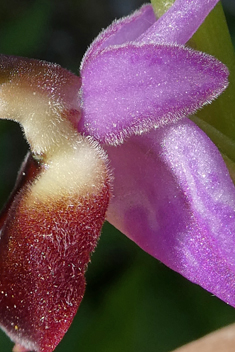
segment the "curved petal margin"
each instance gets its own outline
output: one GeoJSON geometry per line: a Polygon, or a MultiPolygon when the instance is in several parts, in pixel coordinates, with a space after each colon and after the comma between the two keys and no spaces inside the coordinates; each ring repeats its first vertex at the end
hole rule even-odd
{"type": "Polygon", "coordinates": [[[220,0],[176,0],[169,10],[154,23],[137,41],[144,44],[148,43],[152,43],[185,44],[192,36],[200,26],[210,12],[218,2],[220,0]]]}
{"type": "Polygon", "coordinates": [[[107,147],[108,152],[115,175],[114,190],[114,195],[109,207],[107,220],[138,244],[141,248],[190,280],[200,285],[234,307],[235,304],[235,189],[222,158],[216,147],[210,140],[195,124],[188,120],[184,120],[141,136],[133,136],[121,147],[107,147]]]}
{"type": "Polygon", "coordinates": [[[163,45],[145,45],[139,46],[131,44],[105,50],[87,65],[81,73],[82,79],[81,95],[82,103],[82,116],[78,126],[78,131],[94,137],[100,142],[115,145],[122,143],[126,137],[148,131],[154,127],[158,127],[187,116],[193,113],[198,109],[218,96],[227,86],[228,69],[220,62],[211,56],[182,47],[163,45]]]}
{"type": "Polygon", "coordinates": [[[144,5],[138,10],[137,10],[132,14],[115,21],[98,35],[98,36],[91,44],[89,48],[86,52],[81,63],[80,69],[83,70],[85,65],[104,49],[109,46],[120,45],[129,42],[135,41],[139,37],[157,20],[152,7],[149,3],[148,5],[144,5]]]}

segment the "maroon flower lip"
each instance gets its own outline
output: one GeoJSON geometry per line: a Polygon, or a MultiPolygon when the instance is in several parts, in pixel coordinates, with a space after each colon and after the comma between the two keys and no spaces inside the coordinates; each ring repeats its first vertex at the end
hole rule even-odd
{"type": "Polygon", "coordinates": [[[19,177],[17,187],[13,194],[14,198],[6,207],[1,220],[3,224],[1,232],[0,251],[0,324],[12,339],[29,350],[48,352],[53,351],[70,325],[83,297],[85,289],[85,280],[84,275],[92,252],[96,245],[104,219],[109,200],[109,184],[105,178],[102,187],[93,194],[88,194],[82,197],[77,194],[49,199],[45,202],[35,197],[31,203],[32,191],[32,185],[36,184],[45,170],[44,165],[39,166],[32,157],[28,156],[21,173],[24,174],[23,179],[19,177]]]}
{"type": "Polygon", "coordinates": [[[6,117],[11,117],[15,114],[18,121],[22,124],[31,149],[26,158],[19,173],[15,188],[1,214],[0,265],[0,326],[17,344],[15,349],[32,350],[38,352],[52,352],[60,341],[69,327],[84,295],[85,287],[85,273],[91,254],[96,246],[105,218],[110,196],[110,174],[106,154],[94,140],[79,135],[75,128],[80,110],[76,108],[75,97],[80,85],[80,79],[60,67],[46,63],[4,56],[1,61],[7,72],[6,79],[1,88],[1,97],[6,96],[7,108],[6,117]],[[37,81],[36,87],[32,84],[37,81]]]}

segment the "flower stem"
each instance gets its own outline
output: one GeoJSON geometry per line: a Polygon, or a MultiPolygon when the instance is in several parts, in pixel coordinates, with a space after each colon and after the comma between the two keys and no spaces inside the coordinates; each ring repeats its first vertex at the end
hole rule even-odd
{"type": "Polygon", "coordinates": [[[162,16],[172,5],[174,2],[174,0],[151,0],[152,5],[155,13],[158,18],[162,16]]]}
{"type": "MultiPolygon", "coordinates": [[[[213,104],[205,106],[202,110],[197,113],[197,116],[216,128],[220,132],[235,141],[235,63],[235,59],[233,46],[231,40],[227,26],[226,20],[223,11],[222,6],[219,2],[217,5],[209,15],[201,26],[191,39],[188,44],[195,49],[208,53],[216,57],[224,63],[226,64],[230,71],[229,82],[230,82],[229,86],[225,91],[213,104]]],[[[235,160],[235,151],[232,159],[235,160]]]]}

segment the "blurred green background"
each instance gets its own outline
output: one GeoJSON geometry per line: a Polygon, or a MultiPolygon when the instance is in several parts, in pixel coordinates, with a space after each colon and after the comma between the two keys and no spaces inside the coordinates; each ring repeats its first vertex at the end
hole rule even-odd
{"type": "MultiPolygon", "coordinates": [[[[87,287],[86,294],[78,313],[70,329],[55,352],[121,352],[167,352],[187,342],[222,326],[235,321],[235,310],[195,285],[173,272],[141,250],[133,243],[108,224],[105,224],[101,238],[87,273],[87,287]]],[[[92,39],[115,18],[126,15],[145,2],[138,0],[79,0],[55,1],[45,0],[27,1],[9,0],[0,4],[0,53],[33,57],[57,63],[77,73],[82,56],[92,39]]],[[[18,124],[8,121],[0,121],[0,206],[4,203],[13,186],[16,174],[27,148],[18,124]]],[[[231,34],[234,42],[235,38],[235,13],[226,0],[226,13],[231,34]]],[[[0,352],[11,351],[13,343],[0,331],[0,352]]]]}

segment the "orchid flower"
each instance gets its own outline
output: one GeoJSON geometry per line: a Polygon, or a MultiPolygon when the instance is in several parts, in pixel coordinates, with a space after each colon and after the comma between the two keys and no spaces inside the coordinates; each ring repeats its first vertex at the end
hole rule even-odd
{"type": "Polygon", "coordinates": [[[129,17],[116,21],[95,39],[83,58],[79,77],[56,65],[41,61],[2,55],[0,59],[1,80],[0,95],[0,117],[17,121],[21,124],[30,149],[19,173],[15,188],[1,216],[0,269],[0,325],[15,343],[15,351],[52,352],[69,327],[84,295],[85,285],[84,273],[97,242],[105,218],[147,252],[190,280],[200,285],[231,305],[235,305],[234,292],[235,190],[227,169],[218,150],[208,137],[187,117],[222,93],[228,83],[228,70],[220,61],[206,54],[192,50],[184,46],[219,0],[176,0],[174,4],[161,18],[157,19],[150,5],[145,5],[129,17]]]}

